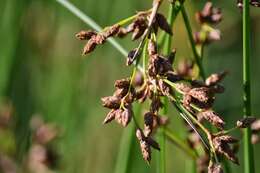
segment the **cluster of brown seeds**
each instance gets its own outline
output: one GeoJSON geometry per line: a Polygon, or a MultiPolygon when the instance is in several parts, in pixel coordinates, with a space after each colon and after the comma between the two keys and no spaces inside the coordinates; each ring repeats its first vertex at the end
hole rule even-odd
{"type": "MultiPolygon", "coordinates": [[[[33,116],[31,120],[31,131],[32,137],[31,142],[29,147],[28,145],[28,153],[25,153],[23,162],[18,161],[13,152],[13,150],[1,148],[0,161],[0,168],[1,172],[8,173],[15,173],[20,171],[29,172],[35,172],[40,173],[53,172],[58,166],[59,156],[57,152],[54,147],[53,142],[58,136],[58,131],[57,127],[53,124],[48,123],[44,122],[42,118],[38,116],[33,116]]],[[[13,129],[14,119],[13,114],[14,108],[10,102],[0,104],[0,127],[1,135],[9,135],[14,133],[14,127],[13,129]]],[[[20,143],[10,143],[10,148],[17,148],[20,143]]],[[[11,139],[15,136],[11,135],[10,138],[13,142],[16,139],[11,139]]]]}
{"type": "MultiPolygon", "coordinates": [[[[96,45],[103,44],[107,38],[114,36],[122,38],[132,32],[132,40],[142,39],[139,46],[128,53],[126,65],[131,65],[135,62],[135,69],[143,56],[140,55],[142,54],[149,58],[143,60],[144,71],[125,79],[115,81],[115,91],[113,95],[101,99],[104,107],[110,109],[104,120],[104,125],[114,120],[125,128],[133,118],[136,126],[136,137],[140,144],[141,152],[145,161],[150,162],[151,158],[151,148],[160,150],[159,145],[152,137],[158,127],[167,125],[168,118],[160,115],[160,109],[164,106],[161,101],[162,97],[167,97],[176,107],[179,112],[189,125],[188,128],[189,132],[188,141],[190,148],[196,150],[201,146],[206,152],[197,158],[198,172],[221,173],[223,171],[217,158],[221,155],[237,164],[240,162],[236,156],[238,140],[231,136],[224,130],[225,122],[223,118],[212,109],[217,94],[223,93],[225,88],[220,84],[228,72],[216,73],[212,74],[205,80],[197,80],[191,77],[193,72],[194,63],[187,63],[177,66],[177,69],[173,69],[173,65],[176,53],[175,48],[167,55],[162,55],[159,50],[156,37],[159,28],[172,36],[172,29],[164,16],[157,11],[161,1],[154,0],[153,9],[146,12],[141,12],[137,13],[131,23],[126,26],[122,23],[113,25],[98,33],[94,31],[82,31],[76,35],[81,40],[88,40],[83,52],[85,54],[93,51],[96,45]],[[143,116],[144,122],[142,129],[137,122],[138,120],[133,113],[132,106],[134,102],[142,103],[149,100],[150,105],[149,110],[143,116]],[[216,133],[213,133],[204,126],[205,121],[216,127],[216,133]],[[207,139],[206,143],[201,134],[200,130],[204,132],[207,139]]],[[[216,40],[220,40],[220,31],[211,27],[210,25],[217,24],[222,20],[221,9],[213,7],[212,2],[207,2],[202,11],[196,13],[196,18],[202,29],[194,35],[194,40],[198,46],[204,45],[216,40]]],[[[248,118],[238,123],[236,128],[243,128],[251,125],[255,135],[260,130],[258,121],[250,121],[248,118]]],[[[170,2],[175,3],[176,1],[170,2]]]]}
{"type": "Polygon", "coordinates": [[[260,138],[259,134],[260,130],[260,119],[256,119],[255,117],[247,117],[237,121],[237,127],[240,128],[244,128],[251,127],[252,132],[251,141],[252,144],[256,144],[260,142],[260,138]]]}
{"type": "MultiPolygon", "coordinates": [[[[260,1],[258,0],[250,0],[250,4],[255,7],[260,7],[260,1]]],[[[237,0],[237,6],[241,9],[243,9],[243,0],[237,0]]]]}
{"type": "Polygon", "coordinates": [[[217,41],[221,39],[221,34],[219,30],[212,27],[209,25],[218,24],[222,19],[222,14],[220,8],[213,7],[213,6],[212,2],[207,2],[204,7],[202,11],[196,13],[196,17],[197,21],[201,26],[201,30],[200,31],[195,33],[194,36],[195,43],[199,45],[208,44],[214,41],[217,41]]]}

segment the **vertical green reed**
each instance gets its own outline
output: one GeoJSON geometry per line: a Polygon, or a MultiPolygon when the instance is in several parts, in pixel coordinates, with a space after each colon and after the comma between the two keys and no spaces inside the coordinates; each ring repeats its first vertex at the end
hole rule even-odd
{"type": "MultiPolygon", "coordinates": [[[[250,17],[249,0],[243,0],[243,10],[242,14],[243,28],[243,101],[244,105],[243,109],[244,117],[251,116],[251,100],[250,79],[250,17]]],[[[251,132],[250,128],[246,128],[244,131],[244,172],[247,173],[254,173],[255,171],[254,166],[254,162],[253,147],[251,143],[251,132]]]]}

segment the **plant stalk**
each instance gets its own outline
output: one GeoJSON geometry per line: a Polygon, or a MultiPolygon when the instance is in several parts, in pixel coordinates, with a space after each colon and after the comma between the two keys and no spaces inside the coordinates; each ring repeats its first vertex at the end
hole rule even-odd
{"type": "MultiPolygon", "coordinates": [[[[250,79],[250,17],[249,0],[243,0],[243,10],[242,14],[243,32],[243,101],[244,105],[243,110],[244,117],[251,116],[251,100],[250,79]]],[[[244,172],[247,173],[255,173],[254,162],[253,147],[251,143],[251,129],[247,127],[244,131],[244,172]]]]}
{"type": "Polygon", "coordinates": [[[185,25],[188,35],[192,50],[197,66],[198,64],[199,69],[199,73],[203,80],[205,80],[206,76],[205,75],[204,69],[202,65],[201,58],[199,55],[199,54],[196,48],[195,42],[193,38],[193,34],[192,30],[188,17],[187,13],[185,9],[184,5],[181,6],[181,11],[185,25]]]}

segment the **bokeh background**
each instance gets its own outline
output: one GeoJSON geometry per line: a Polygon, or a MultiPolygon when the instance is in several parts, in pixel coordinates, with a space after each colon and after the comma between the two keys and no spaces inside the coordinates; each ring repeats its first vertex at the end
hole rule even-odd
{"type": "MultiPolygon", "coordinates": [[[[57,172],[72,173],[111,173],[115,171],[120,142],[123,132],[122,128],[114,123],[107,126],[102,126],[102,121],[107,111],[101,106],[100,97],[112,94],[114,80],[129,76],[131,68],[125,66],[125,58],[108,43],[98,49],[92,54],[85,57],[80,56],[83,43],[74,38],[75,33],[89,27],[54,0],[0,0],[0,94],[2,108],[9,102],[13,107],[11,130],[0,129],[0,156],[9,155],[19,166],[26,160],[28,151],[32,143],[30,125],[31,116],[41,115],[46,122],[53,123],[59,128],[60,134],[53,145],[59,156],[59,160],[56,166],[57,172]]],[[[222,8],[224,19],[218,27],[222,30],[222,40],[211,45],[206,49],[204,63],[207,74],[224,70],[228,70],[229,74],[224,82],[227,91],[218,97],[214,108],[227,120],[227,126],[231,127],[242,114],[242,53],[241,12],[236,6],[236,1],[217,0],[212,2],[217,6],[222,8]]],[[[71,0],[71,2],[102,26],[110,25],[131,15],[136,11],[150,8],[152,1],[128,0],[71,0]]],[[[260,119],[260,77],[260,9],[251,7],[252,59],[252,113],[260,119]]],[[[192,58],[192,54],[181,16],[178,17],[174,27],[174,36],[173,47],[177,47],[177,58],[192,58]]],[[[129,172],[139,173],[144,172],[154,173],[156,169],[155,155],[152,163],[149,167],[142,159],[137,141],[133,137],[130,148],[129,172]]],[[[167,143],[167,171],[172,173],[185,172],[185,168],[189,162],[189,158],[171,143],[167,143]]],[[[194,12],[203,7],[204,0],[186,1],[187,10],[195,31],[200,28],[195,22],[194,12]]],[[[171,123],[171,128],[182,137],[186,133],[181,124],[181,119],[174,111],[170,111],[171,123]]],[[[255,161],[257,168],[256,172],[260,172],[260,145],[255,145],[255,161]]],[[[137,45],[128,39],[118,40],[128,51],[137,45]]],[[[241,167],[230,164],[234,172],[242,172],[243,162],[240,157],[241,167]]],[[[168,6],[164,5],[161,9],[163,13],[167,12],[168,6]]],[[[141,111],[146,109],[142,106],[141,111]]],[[[234,134],[239,138],[239,134],[234,134]]]]}

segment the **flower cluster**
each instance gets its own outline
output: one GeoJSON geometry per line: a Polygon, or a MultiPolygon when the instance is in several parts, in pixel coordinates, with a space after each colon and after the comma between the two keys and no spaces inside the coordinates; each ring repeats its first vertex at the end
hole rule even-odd
{"type": "MultiPolygon", "coordinates": [[[[259,130],[259,122],[256,121],[245,124],[250,119],[243,120],[230,130],[225,130],[225,121],[218,113],[213,110],[213,105],[216,99],[216,95],[224,92],[225,88],[220,84],[228,72],[213,73],[204,80],[204,76],[199,76],[195,78],[190,77],[193,72],[195,63],[199,63],[200,59],[191,63],[178,64],[176,69],[173,68],[173,63],[175,63],[176,49],[169,50],[165,56],[160,51],[160,44],[157,38],[159,29],[163,30],[165,35],[172,36],[172,29],[166,18],[158,11],[161,1],[159,0],[154,0],[153,7],[151,10],[140,12],[133,16],[105,29],[100,32],[90,30],[79,32],[76,36],[81,40],[88,40],[83,51],[83,55],[89,53],[98,45],[105,43],[106,39],[113,36],[122,38],[131,33],[133,41],[140,40],[139,45],[128,53],[126,64],[129,66],[134,64],[133,74],[128,78],[117,80],[114,85],[115,91],[112,96],[104,97],[101,100],[104,107],[110,109],[104,120],[104,125],[114,120],[125,128],[133,119],[136,126],[136,137],[140,144],[141,152],[145,161],[150,162],[151,158],[151,147],[160,151],[160,146],[153,138],[157,128],[165,126],[169,123],[168,117],[162,116],[160,109],[165,106],[161,98],[167,98],[175,107],[187,125],[189,134],[187,140],[190,148],[196,152],[198,148],[203,148],[204,153],[196,157],[199,172],[219,173],[223,172],[221,164],[219,159],[223,156],[234,163],[239,164],[238,158],[236,156],[238,140],[229,135],[232,130],[252,126],[255,135],[259,130]],[[150,102],[149,110],[143,116],[143,129],[139,124],[140,119],[133,114],[133,103],[137,103],[141,104],[144,102],[150,102]],[[136,73],[137,68],[140,64],[141,58],[143,67],[140,71],[140,73],[136,73]],[[212,129],[208,129],[205,123],[211,124],[212,129]]],[[[220,39],[220,31],[210,25],[218,24],[222,19],[221,9],[213,7],[212,2],[207,2],[202,11],[196,12],[196,18],[202,29],[193,36],[191,43],[195,43],[194,50],[211,42],[220,39]]],[[[184,10],[183,1],[169,1],[176,8],[176,13],[184,10]]],[[[202,67],[198,65],[200,71],[202,67]]]]}

